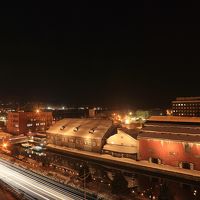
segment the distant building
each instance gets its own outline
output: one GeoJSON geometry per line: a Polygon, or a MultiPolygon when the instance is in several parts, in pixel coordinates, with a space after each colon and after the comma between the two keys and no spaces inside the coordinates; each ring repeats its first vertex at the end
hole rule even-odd
{"type": "Polygon", "coordinates": [[[62,110],[60,109],[52,110],[53,119],[56,121],[58,121],[65,118],[75,118],[88,117],[88,109],[79,109],[73,108],[75,109],[68,109],[62,110]]]}
{"type": "Polygon", "coordinates": [[[59,146],[74,148],[82,150],[97,152],[101,152],[103,146],[106,142],[106,139],[112,135],[116,133],[116,127],[114,126],[113,125],[111,120],[97,119],[92,119],[88,118],[78,119],[67,118],[57,122],[52,126],[50,128],[47,132],[47,143],[59,146]]]}
{"type": "Polygon", "coordinates": [[[158,108],[154,108],[156,109],[152,109],[148,110],[149,114],[149,116],[161,116],[166,115],[166,111],[162,109],[158,108]]]}
{"type": "Polygon", "coordinates": [[[150,162],[160,164],[164,164],[182,168],[200,170],[200,117],[189,117],[167,116],[152,116],[145,124],[138,136],[139,144],[139,160],[147,160],[150,162]]]}
{"type": "Polygon", "coordinates": [[[90,118],[94,118],[96,114],[96,109],[94,108],[90,109],[89,110],[89,116],[90,118]]]}
{"type": "Polygon", "coordinates": [[[173,116],[185,116],[196,117],[200,117],[200,97],[177,97],[175,101],[172,101],[172,104],[173,116]]]}
{"type": "Polygon", "coordinates": [[[7,124],[7,130],[9,133],[18,134],[24,134],[29,132],[33,132],[46,131],[52,124],[52,113],[50,112],[42,112],[38,110],[37,112],[10,112],[8,113],[7,124]]]}

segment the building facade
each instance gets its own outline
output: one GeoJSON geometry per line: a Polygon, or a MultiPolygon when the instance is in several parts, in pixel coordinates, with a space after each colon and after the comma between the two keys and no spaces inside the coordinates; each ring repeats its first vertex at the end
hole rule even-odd
{"type": "Polygon", "coordinates": [[[103,153],[109,154],[116,157],[122,157],[131,158],[136,160],[137,159],[138,147],[137,133],[135,130],[134,132],[130,131],[126,131],[122,129],[118,129],[116,134],[113,135],[108,138],[105,145],[103,147],[103,153]]]}
{"type": "Polygon", "coordinates": [[[172,101],[172,106],[173,116],[185,116],[196,117],[200,117],[200,97],[179,97],[174,101],[172,101]]]}
{"type": "Polygon", "coordinates": [[[116,128],[113,124],[111,120],[97,119],[83,118],[85,119],[78,119],[66,118],[55,123],[47,132],[47,143],[59,146],[74,148],[87,151],[100,152],[101,152],[102,148],[106,142],[106,139],[110,136],[116,133],[116,128]]]}
{"type": "Polygon", "coordinates": [[[19,134],[24,134],[30,132],[45,132],[52,124],[52,113],[50,112],[43,112],[39,111],[37,112],[10,112],[8,113],[7,124],[7,131],[10,133],[18,135],[19,134]]]}
{"type": "Polygon", "coordinates": [[[162,116],[164,117],[152,117],[145,123],[143,128],[138,136],[139,144],[139,160],[147,160],[152,163],[163,164],[187,169],[191,169],[200,170],[200,118],[196,117],[190,117],[162,116]]]}

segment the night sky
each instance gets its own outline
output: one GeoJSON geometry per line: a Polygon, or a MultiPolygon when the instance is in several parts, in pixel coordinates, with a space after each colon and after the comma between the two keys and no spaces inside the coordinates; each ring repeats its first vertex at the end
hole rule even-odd
{"type": "Polygon", "coordinates": [[[60,4],[56,1],[46,3],[18,5],[1,6],[0,11],[0,82],[0,100],[9,99],[42,101],[81,105],[103,105],[110,106],[151,108],[168,106],[176,96],[200,96],[200,74],[197,70],[200,65],[200,33],[198,15],[198,10],[190,3],[178,5],[163,4],[157,1],[147,1],[143,4],[127,4],[122,1],[103,4],[99,2],[93,3],[85,1],[64,4],[60,4]]]}

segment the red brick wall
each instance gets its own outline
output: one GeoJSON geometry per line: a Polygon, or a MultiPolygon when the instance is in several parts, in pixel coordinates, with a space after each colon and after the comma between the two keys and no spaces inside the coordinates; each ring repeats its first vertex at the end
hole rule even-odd
{"type": "Polygon", "coordinates": [[[186,152],[185,148],[185,144],[188,142],[184,142],[186,143],[170,141],[162,140],[142,139],[143,138],[139,139],[139,152],[140,160],[148,160],[150,156],[151,157],[157,158],[161,159],[162,163],[168,165],[174,166],[178,166],[180,162],[184,162],[193,163],[194,165],[194,169],[199,170],[200,170],[200,144],[190,143],[188,143],[190,147],[188,151],[186,152]]]}
{"type": "Polygon", "coordinates": [[[52,118],[53,120],[52,113],[50,112],[41,112],[37,113],[33,112],[11,112],[7,114],[9,115],[8,116],[7,127],[8,132],[18,134],[27,133],[29,130],[30,129],[34,127],[29,128],[27,127],[27,123],[30,123],[30,120],[33,119],[39,122],[39,123],[44,122],[45,122],[45,125],[39,126],[38,125],[38,130],[44,128],[44,130],[48,128],[52,123],[52,118]],[[17,122],[12,121],[15,120],[14,116],[18,115],[17,122]],[[15,127],[16,124],[18,124],[18,128],[15,127]]]}

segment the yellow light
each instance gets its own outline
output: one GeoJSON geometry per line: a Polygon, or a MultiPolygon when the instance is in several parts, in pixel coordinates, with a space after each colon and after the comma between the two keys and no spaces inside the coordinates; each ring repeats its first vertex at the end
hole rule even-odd
{"type": "Polygon", "coordinates": [[[39,113],[41,111],[38,109],[37,108],[36,113],[39,113]]]}
{"type": "Polygon", "coordinates": [[[129,112],[129,115],[132,115],[132,112],[129,112]]]}
{"type": "Polygon", "coordinates": [[[130,119],[125,119],[125,124],[130,124],[130,119]]]}
{"type": "Polygon", "coordinates": [[[3,147],[6,148],[7,147],[7,143],[3,143],[3,147]]]}

